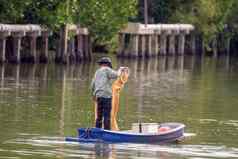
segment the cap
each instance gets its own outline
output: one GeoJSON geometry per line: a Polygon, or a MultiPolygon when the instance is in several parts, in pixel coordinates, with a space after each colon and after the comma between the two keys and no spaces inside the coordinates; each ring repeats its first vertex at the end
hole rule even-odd
{"type": "Polygon", "coordinates": [[[99,59],[97,63],[100,64],[108,64],[110,68],[111,66],[112,68],[112,62],[110,58],[108,57],[101,57],[103,58],[99,59]]]}

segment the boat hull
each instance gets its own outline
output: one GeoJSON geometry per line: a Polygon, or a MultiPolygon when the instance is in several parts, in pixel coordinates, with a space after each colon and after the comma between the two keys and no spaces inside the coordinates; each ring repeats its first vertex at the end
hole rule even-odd
{"type": "Polygon", "coordinates": [[[135,143],[167,143],[176,141],[181,139],[184,135],[184,131],[185,125],[180,123],[164,123],[159,125],[162,127],[167,127],[171,128],[167,131],[155,133],[138,133],[126,131],[112,131],[96,128],[89,128],[91,129],[83,128],[79,128],[78,131],[79,134],[77,138],[72,137],[68,137],[67,136],[66,141],[77,142],[113,142],[120,143],[124,142],[135,143]]]}

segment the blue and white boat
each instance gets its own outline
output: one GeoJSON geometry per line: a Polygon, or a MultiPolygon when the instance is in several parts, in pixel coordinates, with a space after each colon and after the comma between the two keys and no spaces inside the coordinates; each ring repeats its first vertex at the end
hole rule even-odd
{"type": "Polygon", "coordinates": [[[116,131],[106,130],[98,128],[79,128],[78,131],[78,136],[76,137],[66,137],[66,141],[75,142],[98,142],[119,143],[160,143],[169,143],[179,141],[184,138],[184,131],[185,125],[180,123],[160,123],[158,126],[157,132],[140,132],[131,130],[127,131],[116,131]]]}

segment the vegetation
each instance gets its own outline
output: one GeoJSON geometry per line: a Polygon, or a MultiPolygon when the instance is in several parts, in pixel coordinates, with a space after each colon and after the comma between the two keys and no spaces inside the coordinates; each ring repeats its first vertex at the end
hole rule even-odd
{"type": "MultiPolygon", "coordinates": [[[[236,0],[173,0],[169,1],[163,0],[148,0],[148,4],[151,8],[149,11],[149,19],[151,23],[158,23],[162,22],[165,23],[189,23],[195,25],[198,33],[202,35],[206,46],[209,47],[209,44],[221,34],[225,35],[225,38],[230,38],[236,34],[237,34],[237,23],[238,1],[236,0]]],[[[139,11],[139,20],[143,22],[143,6],[139,11]]],[[[139,0],[142,7],[144,0],[139,0]]]]}
{"type": "MultiPolygon", "coordinates": [[[[33,23],[45,25],[56,31],[64,24],[72,23],[81,25],[89,28],[90,31],[94,38],[94,42],[97,44],[112,46],[111,43],[114,42],[118,31],[129,21],[136,21],[143,22],[144,16],[144,0],[119,0],[115,1],[111,0],[34,0],[26,0],[22,1],[16,0],[0,0],[0,23],[33,23]]],[[[150,23],[190,23],[196,26],[198,33],[202,34],[205,40],[204,40],[207,45],[211,43],[219,34],[224,33],[228,39],[237,34],[237,24],[238,20],[237,16],[238,8],[238,0],[155,0],[147,0],[149,9],[148,14],[150,23]]]]}
{"type": "Polygon", "coordinates": [[[89,28],[90,32],[93,36],[96,43],[101,44],[106,44],[111,41],[120,29],[124,25],[128,22],[128,18],[136,15],[137,10],[136,8],[137,4],[137,0],[117,0],[116,2],[112,0],[47,0],[26,0],[22,1],[16,0],[0,0],[0,23],[32,23],[45,25],[55,30],[59,29],[63,24],[80,24],[81,26],[85,26],[89,28]]]}

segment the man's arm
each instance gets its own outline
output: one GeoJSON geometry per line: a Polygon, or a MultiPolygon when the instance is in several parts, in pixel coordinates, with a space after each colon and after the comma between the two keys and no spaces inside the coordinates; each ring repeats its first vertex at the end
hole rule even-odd
{"type": "Polygon", "coordinates": [[[119,72],[114,70],[110,68],[107,69],[108,78],[111,79],[117,79],[118,75],[119,77],[119,72]]]}

